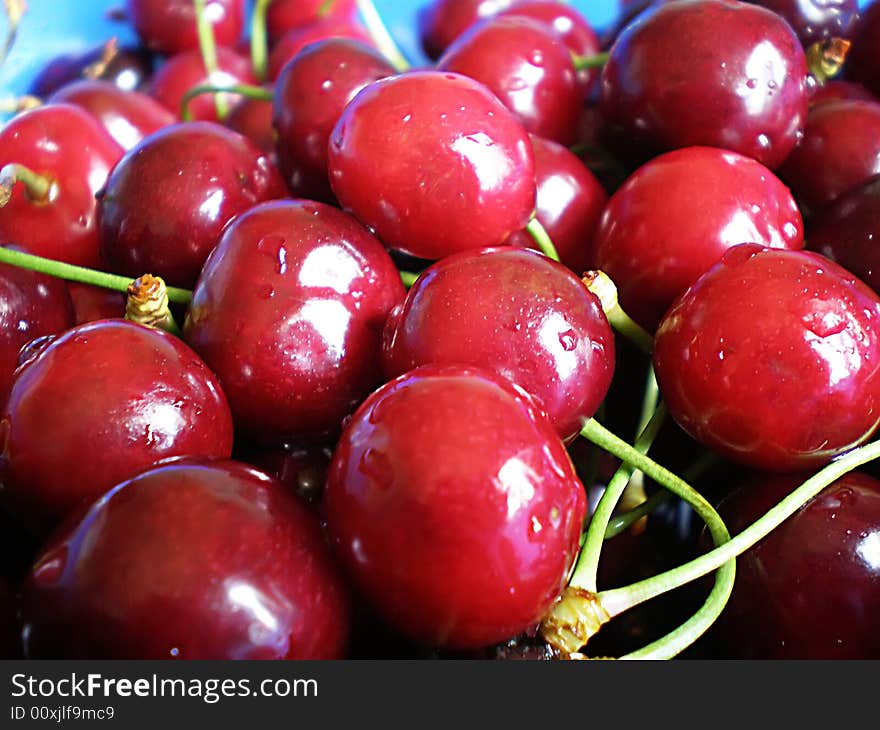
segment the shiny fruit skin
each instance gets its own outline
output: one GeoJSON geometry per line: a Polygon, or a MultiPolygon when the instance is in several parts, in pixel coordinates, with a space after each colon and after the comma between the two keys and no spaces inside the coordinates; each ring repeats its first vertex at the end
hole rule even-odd
{"type": "Polygon", "coordinates": [[[864,8],[853,35],[852,42],[846,61],[845,74],[848,79],[861,83],[876,95],[880,95],[880,4],[875,1],[864,8]]]}
{"type": "Polygon", "coordinates": [[[364,88],[348,106],[332,132],[329,148],[330,185],[340,203],[390,247],[420,258],[435,260],[457,251],[496,245],[527,224],[535,208],[536,189],[533,151],[526,131],[512,113],[482,84],[461,75],[423,70],[380,80],[364,88]]]}
{"type": "Polygon", "coordinates": [[[444,258],[427,269],[410,290],[401,310],[389,319],[384,338],[383,359],[387,376],[398,376],[418,366],[433,363],[461,363],[492,370],[529,392],[545,411],[562,439],[570,439],[580,431],[584,420],[591,418],[607,394],[614,371],[615,338],[598,300],[570,270],[534,251],[502,247],[465,252],[444,258]]]}
{"type": "MultiPolygon", "coordinates": [[[[170,55],[184,51],[199,49],[195,6],[192,0],[127,0],[128,15],[138,34],[146,46],[159,53],[170,55]]],[[[241,35],[244,24],[244,0],[207,0],[205,14],[209,20],[216,44],[223,46],[233,46],[241,35]]]]}
{"type": "Polygon", "coordinates": [[[480,648],[509,639],[538,624],[564,586],[577,549],[580,529],[587,512],[585,494],[559,438],[528,396],[495,374],[461,366],[425,366],[398,378],[372,394],[353,417],[335,451],[329,473],[324,505],[332,542],[363,594],[392,627],[426,645],[457,649],[480,648]]]}
{"type": "Polygon", "coordinates": [[[814,43],[835,38],[847,39],[851,37],[855,29],[859,16],[859,0],[751,0],[756,4],[775,12],[787,21],[800,39],[805,48],[814,43]]]}
{"type": "Polygon", "coordinates": [[[153,468],[123,483],[92,505],[82,520],[59,531],[37,557],[25,585],[23,604],[25,650],[28,657],[136,659],[336,659],[344,654],[349,622],[348,597],[330,557],[318,521],[282,484],[238,462],[185,460],[153,468]]]}
{"type": "Polygon", "coordinates": [[[417,19],[420,42],[427,56],[434,60],[438,59],[453,41],[479,20],[490,17],[515,4],[515,0],[432,0],[419,8],[417,19]]]}
{"type": "Polygon", "coordinates": [[[213,374],[186,344],[167,333],[123,320],[102,320],[67,330],[17,371],[0,425],[4,479],[3,498],[11,510],[38,531],[54,526],[74,509],[97,498],[113,486],[161,460],[176,456],[229,457],[232,446],[232,421],[227,402],[213,374]]]}
{"type": "Polygon", "coordinates": [[[266,16],[267,30],[270,42],[273,46],[286,32],[311,23],[320,17],[328,17],[354,19],[357,13],[357,5],[355,0],[335,0],[328,6],[326,0],[273,0],[268,7],[266,16]]]}
{"type": "Polygon", "coordinates": [[[311,44],[333,39],[345,39],[357,41],[368,46],[373,46],[373,42],[368,32],[356,19],[332,17],[322,18],[288,32],[274,46],[268,60],[268,78],[275,82],[286,65],[302,51],[311,44]]]}
{"type": "Polygon", "coordinates": [[[185,340],[200,354],[217,375],[230,402],[238,433],[270,446],[298,438],[319,442],[341,431],[341,422],[382,381],[379,360],[382,328],[391,309],[402,300],[405,293],[397,269],[380,243],[347,214],[322,203],[301,200],[270,202],[256,207],[231,222],[201,273],[184,326],[185,340]]]}
{"type": "Polygon", "coordinates": [[[778,250],[746,245],[732,248],[675,303],[661,322],[655,339],[654,362],[658,381],[671,415],[693,438],[729,459],[763,470],[782,472],[814,469],[871,438],[880,420],[880,298],[862,282],[836,264],[813,252],[778,250]]]}

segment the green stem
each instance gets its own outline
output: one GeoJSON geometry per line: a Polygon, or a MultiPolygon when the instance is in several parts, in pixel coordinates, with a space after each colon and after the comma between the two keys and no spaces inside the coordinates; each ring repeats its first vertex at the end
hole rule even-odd
{"type": "MultiPolygon", "coordinates": [[[[570,581],[570,585],[593,593],[597,592],[597,576],[601,552],[604,542],[606,531],[614,511],[635,470],[631,465],[624,463],[618,468],[606,487],[590,521],[585,540],[574,572],[570,581]]],[[[667,415],[665,407],[661,405],[642,431],[633,448],[642,454],[646,454],[658,434],[667,415]]]]}
{"type": "Polygon", "coordinates": [[[560,261],[559,255],[552,240],[544,227],[537,217],[533,217],[525,229],[530,235],[541,252],[554,261],[560,261]]]}
{"type": "Polygon", "coordinates": [[[207,84],[194,87],[188,90],[182,99],[180,115],[183,121],[192,121],[192,113],[189,106],[192,99],[203,94],[215,94],[217,99],[224,94],[234,94],[261,101],[273,102],[274,92],[263,87],[240,84],[225,86],[219,86],[207,84]]]}
{"type": "Polygon", "coordinates": [[[19,27],[22,19],[27,10],[27,6],[25,0],[3,0],[4,9],[7,17],[8,27],[7,33],[2,48],[0,48],[0,66],[4,63],[15,43],[19,27]]]}
{"type": "MultiPolygon", "coordinates": [[[[201,53],[209,81],[212,80],[218,69],[217,47],[212,26],[206,12],[206,0],[193,0],[197,23],[197,29],[201,53]]],[[[225,97],[217,95],[215,101],[217,115],[220,120],[224,119],[228,113],[228,106],[225,97]]]]}
{"type": "MultiPolygon", "coordinates": [[[[67,280],[96,286],[126,293],[133,279],[73,265],[7,248],[0,246],[0,262],[67,280]]],[[[186,305],[192,300],[192,291],[173,287],[167,287],[169,301],[186,305]]]]}
{"type": "Polygon", "coordinates": [[[411,288],[418,279],[421,274],[407,271],[400,271],[399,273],[402,281],[407,289],[411,288]]]}
{"type": "Polygon", "coordinates": [[[602,604],[611,615],[617,615],[628,609],[663,593],[673,590],[716,570],[728,561],[740,555],[760,541],[829,485],[854,469],[880,457],[880,439],[848,452],[818,472],[730,541],[679,567],[623,588],[606,591],[600,594],[602,604]]]}
{"type": "Polygon", "coordinates": [[[616,286],[609,276],[602,271],[594,270],[585,273],[582,280],[591,292],[599,298],[604,312],[610,324],[615,331],[650,356],[653,350],[654,339],[651,334],[632,319],[620,305],[616,286]]]}
{"type": "Polygon", "coordinates": [[[602,52],[589,56],[573,56],[573,63],[576,71],[596,69],[600,69],[605,66],[609,58],[609,52],[602,52]]]}
{"type": "Polygon", "coordinates": [[[14,187],[18,182],[25,187],[26,195],[30,201],[36,203],[49,203],[55,189],[55,182],[48,176],[38,174],[26,166],[16,163],[9,163],[0,170],[0,207],[5,207],[10,201],[14,187]]]}
{"type": "Polygon", "coordinates": [[[409,70],[410,64],[400,50],[387,28],[372,0],[356,0],[359,12],[366,27],[377,48],[385,56],[398,72],[403,72],[409,70]]]}
{"type": "Polygon", "coordinates": [[[261,83],[265,81],[267,75],[268,55],[268,46],[266,12],[272,0],[255,0],[251,21],[251,55],[253,70],[257,80],[261,83]]]}

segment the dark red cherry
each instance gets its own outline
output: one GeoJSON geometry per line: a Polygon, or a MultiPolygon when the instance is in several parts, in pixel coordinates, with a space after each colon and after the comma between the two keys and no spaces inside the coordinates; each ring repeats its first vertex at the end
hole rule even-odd
{"type": "Polygon", "coordinates": [[[508,247],[464,252],[444,258],[427,269],[410,290],[401,311],[389,319],[382,351],[387,376],[398,376],[418,366],[433,363],[458,363],[485,367],[514,382],[536,398],[563,440],[578,433],[584,421],[592,417],[607,393],[614,371],[614,336],[599,301],[572,271],[536,252],[508,247]]]}
{"type": "Polygon", "coordinates": [[[232,422],[227,402],[213,374],[183,342],[167,333],[123,320],[104,320],[67,330],[17,371],[0,426],[0,444],[4,466],[3,499],[18,516],[38,528],[54,526],[75,508],[94,499],[120,482],[161,460],[174,456],[230,457],[232,445],[232,422]]]}
{"type": "Polygon", "coordinates": [[[617,285],[622,307],[639,323],[653,331],[673,301],[731,247],[743,243],[756,243],[775,248],[798,249],[803,247],[803,224],[800,212],[788,188],[767,168],[755,160],[733,152],[709,147],[689,147],[660,155],[637,170],[613,195],[605,208],[593,240],[593,266],[606,272],[617,285]]]}
{"type": "MultiPolygon", "coordinates": [[[[221,47],[217,49],[218,66],[215,72],[208,74],[201,53],[197,50],[182,52],[168,59],[164,64],[153,76],[148,93],[178,117],[181,117],[181,107],[184,97],[189,90],[196,86],[209,85],[220,87],[235,85],[253,85],[257,83],[251,68],[250,60],[227,48],[221,47]]],[[[218,121],[215,94],[203,94],[188,102],[192,120],[218,121]]],[[[221,95],[230,107],[242,100],[239,95],[225,93],[221,95]]]]}
{"type": "Polygon", "coordinates": [[[338,434],[343,419],[382,381],[379,360],[382,328],[391,309],[403,299],[404,290],[396,267],[380,243],[347,214],[322,203],[301,200],[272,202],[256,207],[235,219],[227,228],[200,275],[184,327],[185,338],[216,373],[230,402],[238,433],[263,443],[276,444],[299,438],[322,442],[338,434]]]}
{"type": "Polygon", "coordinates": [[[246,137],[269,158],[275,161],[276,133],[272,125],[273,102],[260,99],[245,98],[236,104],[223,121],[223,125],[246,137]]]}
{"type": "Polygon", "coordinates": [[[427,645],[458,649],[480,648],[511,639],[538,624],[562,589],[577,551],[581,527],[586,514],[586,494],[556,433],[528,396],[500,376],[479,369],[450,365],[422,367],[387,384],[370,396],[353,417],[337,446],[330,467],[324,505],[333,544],[363,594],[393,628],[427,645]]]}
{"type": "MultiPolygon", "coordinates": [[[[608,196],[601,184],[585,164],[567,148],[555,142],[532,136],[531,140],[535,157],[537,192],[536,217],[546,230],[554,244],[562,262],[580,277],[589,267],[589,257],[592,239],[608,196]]],[[[518,247],[535,248],[536,244],[528,232],[520,231],[508,238],[507,243],[518,247]]]]}
{"type": "Polygon", "coordinates": [[[852,44],[846,59],[845,72],[847,78],[860,83],[867,87],[874,95],[880,95],[880,4],[874,0],[864,7],[852,38],[852,44]]]}
{"type": "Polygon", "coordinates": [[[136,277],[146,272],[162,277],[169,285],[191,287],[229,220],[261,202],[286,196],[286,189],[275,166],[246,138],[217,124],[206,122],[177,123],[147,137],[121,160],[110,176],[99,203],[99,222],[103,255],[114,272],[136,277]]]}
{"type": "Polygon", "coordinates": [[[75,324],[84,324],[102,319],[119,318],[124,317],[126,306],[125,295],[114,290],[72,282],[67,282],[67,288],[73,304],[75,324]]]}
{"type": "Polygon", "coordinates": [[[515,0],[432,0],[418,8],[418,28],[421,45],[428,57],[435,60],[440,57],[452,42],[479,20],[490,17],[514,4],[515,0]]]}
{"type": "MultiPolygon", "coordinates": [[[[168,55],[199,48],[195,2],[191,0],[127,0],[128,17],[144,44],[155,51],[168,55]]],[[[244,0],[205,0],[205,15],[210,23],[216,43],[223,46],[234,46],[242,33],[244,22],[244,0]]]]}
{"type": "Polygon", "coordinates": [[[840,100],[815,106],[810,110],[803,138],[779,170],[780,177],[790,185],[799,203],[809,211],[814,212],[833,202],[836,198],[880,173],[880,101],[840,100]]]}
{"type": "Polygon", "coordinates": [[[762,6],[777,13],[789,23],[805,47],[817,42],[837,38],[847,39],[851,37],[859,17],[859,0],[748,0],[756,4],[762,6]]]}
{"type": "Polygon", "coordinates": [[[723,147],[754,158],[773,169],[790,153],[804,127],[808,104],[808,75],[805,54],[791,27],[778,15],[762,7],[732,0],[684,0],[655,6],[623,30],[610,50],[610,57],[602,72],[601,108],[615,136],[626,145],[641,144],[655,152],[695,145],[723,147]]]}
{"type": "Polygon", "coordinates": [[[356,0],[334,0],[330,3],[325,0],[273,0],[268,7],[266,17],[267,30],[270,42],[274,45],[281,37],[289,31],[311,23],[321,17],[328,17],[348,19],[356,19],[357,5],[356,0]]]}
{"type": "Polygon", "coordinates": [[[284,68],[275,85],[273,124],[277,132],[277,149],[280,168],[290,189],[294,196],[330,202],[334,200],[328,178],[328,145],[331,133],[347,105],[362,88],[379,79],[394,75],[395,69],[378,51],[357,41],[339,38],[332,38],[312,44],[298,53],[284,68]]]}
{"type": "Polygon", "coordinates": [[[529,17],[516,15],[505,17],[496,16],[476,24],[454,41],[437,63],[438,70],[463,74],[484,84],[517,116],[530,133],[554,140],[569,147],[576,141],[584,95],[583,87],[579,84],[570,50],[554,30],[543,22],[529,17]]]}
{"type": "Polygon", "coordinates": [[[109,134],[123,149],[129,150],[146,136],[177,121],[176,117],[156,100],[141,92],[123,90],[107,81],[83,80],[66,85],[53,94],[49,101],[73,104],[81,107],[98,119],[109,134]]]}
{"type": "Polygon", "coordinates": [[[19,353],[22,347],[35,338],[59,333],[75,325],[73,304],[64,282],[58,279],[10,265],[0,264],[0,402],[5,402],[19,359],[19,353]]]}
{"type": "Polygon", "coordinates": [[[817,86],[810,99],[811,109],[821,104],[831,101],[847,100],[878,101],[878,98],[865,87],[858,83],[841,79],[831,79],[822,84],[817,86]]]}
{"type": "Polygon", "coordinates": [[[294,58],[310,44],[334,38],[346,38],[350,40],[354,40],[366,45],[372,46],[373,42],[368,32],[356,18],[350,18],[331,16],[324,18],[319,18],[306,25],[294,29],[285,34],[273,48],[268,61],[268,75],[270,80],[276,80],[288,62],[294,58]]]}
{"type": "Polygon", "coordinates": [[[123,154],[123,150],[92,115],[77,106],[65,104],[48,104],[42,107],[17,115],[0,130],[0,169],[9,164],[22,164],[50,183],[46,198],[32,197],[20,183],[14,186],[10,200],[0,211],[0,240],[23,245],[30,253],[79,265],[101,268],[95,210],[95,193],[105,185],[108,174],[123,154]]]}
{"type": "Polygon", "coordinates": [[[350,620],[347,592],[331,559],[319,525],[313,514],[280,483],[242,464],[229,461],[205,462],[188,459],[151,469],[118,486],[94,504],[81,520],[56,534],[35,561],[23,590],[23,633],[27,657],[142,659],[337,659],[344,654],[350,620]]]}
{"type": "Polygon", "coordinates": [[[237,444],[233,454],[236,458],[253,466],[278,480],[305,502],[317,506],[322,501],[332,450],[329,446],[297,442],[267,447],[250,444],[245,445],[237,444]]]}
{"type": "Polygon", "coordinates": [[[115,40],[110,41],[83,54],[67,54],[54,58],[39,72],[30,87],[30,93],[40,98],[48,97],[68,83],[86,79],[108,81],[121,89],[129,91],[142,90],[146,85],[153,72],[153,54],[148,50],[139,46],[129,46],[119,47],[115,40]]]}
{"type": "Polygon", "coordinates": [[[496,245],[526,226],[534,210],[536,191],[534,157],[528,135],[516,117],[482,84],[462,75],[433,71],[417,71],[377,81],[364,88],[347,107],[332,133],[329,148],[330,183],[336,198],[388,246],[423,259],[437,259],[457,251],[496,245]]]}
{"type": "Polygon", "coordinates": [[[695,439],[733,461],[772,471],[801,471],[815,468],[872,437],[880,419],[880,297],[838,265],[814,252],[771,249],[747,245],[732,248],[671,307],[657,331],[653,358],[658,381],[671,415],[695,439]]]}
{"type": "MultiPolygon", "coordinates": [[[[833,483],[737,560],[737,575],[731,599],[711,633],[719,644],[719,657],[754,659],[876,659],[880,654],[880,641],[875,618],[880,610],[880,481],[855,471],[833,483]]],[[[795,489],[805,479],[794,475],[751,479],[720,504],[720,510],[734,536],[795,489]]]]}

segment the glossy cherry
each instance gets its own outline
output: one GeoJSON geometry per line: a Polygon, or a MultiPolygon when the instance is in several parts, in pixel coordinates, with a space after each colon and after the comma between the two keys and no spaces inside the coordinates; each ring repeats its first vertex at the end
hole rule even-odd
{"type": "Polygon", "coordinates": [[[808,116],[804,136],[779,171],[780,177],[788,183],[801,205],[808,211],[816,211],[833,202],[836,198],[880,173],[880,101],[841,100],[812,107],[808,116]]]}
{"type": "Polygon", "coordinates": [[[11,510],[37,529],[54,526],[75,508],[94,499],[123,480],[164,459],[177,456],[230,457],[232,445],[232,423],[228,405],[215,377],[188,346],[167,333],[123,320],[104,320],[69,329],[18,369],[0,425],[0,441],[4,472],[3,498],[11,510]]]}
{"type": "Polygon", "coordinates": [[[849,100],[878,101],[877,97],[861,84],[843,79],[831,79],[816,87],[811,96],[811,109],[816,106],[830,101],[849,100]]]}
{"type": "Polygon", "coordinates": [[[317,19],[306,25],[294,29],[286,33],[273,48],[268,61],[268,75],[271,80],[276,80],[288,62],[294,58],[310,44],[335,38],[344,38],[357,41],[368,46],[372,46],[373,42],[366,28],[355,18],[331,16],[317,19]]]}
{"type": "Polygon", "coordinates": [[[756,243],[775,248],[799,249],[803,247],[803,224],[801,214],[788,188],[767,168],[749,157],[717,148],[689,147],[658,156],[637,170],[613,195],[606,206],[593,239],[592,266],[606,272],[617,285],[622,306],[636,321],[653,331],[673,301],[732,246],[744,243],[756,243]]]}
{"type": "Polygon", "coordinates": [[[779,14],[788,22],[796,33],[805,47],[817,42],[837,38],[845,39],[850,38],[856,26],[859,16],[859,0],[748,0],[779,14]]]}
{"type": "MultiPolygon", "coordinates": [[[[129,17],[144,45],[162,54],[169,55],[199,48],[196,12],[194,0],[127,0],[126,5],[129,17]]],[[[225,46],[233,46],[241,35],[244,24],[244,0],[206,0],[205,15],[210,23],[216,43],[225,46]]]]}
{"type": "Polygon", "coordinates": [[[67,282],[67,288],[73,304],[75,324],[84,324],[102,319],[123,318],[125,314],[126,304],[126,298],[124,294],[114,290],[72,282],[67,282]]]}
{"type": "Polygon", "coordinates": [[[29,89],[30,93],[40,98],[46,98],[68,83],[86,79],[107,81],[124,90],[142,90],[146,85],[153,72],[153,54],[148,50],[140,46],[118,46],[115,41],[111,41],[111,45],[105,44],[81,54],[66,54],[52,59],[36,76],[29,89]]]}
{"type": "Polygon", "coordinates": [[[47,199],[32,199],[22,184],[15,184],[10,201],[0,209],[0,240],[23,245],[30,253],[79,265],[101,268],[96,220],[95,194],[105,184],[108,174],[123,154],[123,150],[92,115],[77,106],[65,104],[49,104],[18,115],[0,129],[0,168],[13,163],[22,164],[51,183],[47,199]]]}
{"type": "Polygon", "coordinates": [[[880,95],[880,3],[875,1],[870,3],[863,9],[852,39],[852,44],[846,59],[845,72],[847,78],[863,84],[876,95],[880,95]]]}
{"type": "Polygon", "coordinates": [[[98,119],[111,137],[125,150],[131,149],[146,136],[177,121],[176,117],[156,100],[141,92],[123,90],[108,81],[90,80],[82,80],[64,86],[53,94],[49,101],[73,104],[81,107],[98,119]]]}
{"type": "Polygon", "coordinates": [[[24,587],[23,616],[26,657],[34,658],[221,659],[337,659],[344,654],[350,620],[347,593],[332,562],[319,525],[313,514],[277,481],[242,464],[230,461],[205,462],[188,459],[151,469],[123,483],[94,504],[81,520],[55,534],[36,560],[24,587]]]}
{"type": "Polygon", "coordinates": [[[330,17],[348,19],[356,19],[357,5],[356,0],[334,0],[328,4],[327,0],[273,0],[268,7],[266,17],[267,30],[270,42],[274,44],[289,31],[309,24],[321,17],[330,17]]]}
{"type": "Polygon", "coordinates": [[[456,251],[495,245],[526,226],[534,210],[536,191],[534,157],[528,135],[516,117],[483,85],[462,75],[435,71],[417,71],[377,81],[364,88],[347,107],[333,131],[329,147],[330,184],[337,199],[388,246],[420,258],[437,259],[456,251]]]}
{"type": "MultiPolygon", "coordinates": [[[[764,659],[873,659],[880,655],[880,640],[874,619],[880,609],[880,481],[858,472],[852,472],[828,487],[756,545],[737,559],[737,576],[731,599],[711,634],[716,641],[716,655],[725,658],[764,659]]],[[[738,533],[801,484],[803,477],[783,476],[750,479],[718,507],[732,534],[738,533]]]]}
{"type": "MultiPolygon", "coordinates": [[[[554,244],[562,262],[578,275],[582,275],[590,266],[589,256],[592,239],[608,197],[603,187],[587,166],[567,148],[555,142],[532,136],[531,140],[535,157],[537,192],[536,217],[544,227],[554,244]]],[[[535,240],[525,231],[520,231],[508,238],[506,243],[519,247],[536,248],[535,240]]]]}
{"type": "Polygon", "coordinates": [[[754,158],[773,169],[790,153],[803,129],[808,105],[808,75],[805,54],[795,33],[781,17],[765,8],[733,0],[685,0],[659,5],[643,13],[617,37],[602,73],[601,109],[614,134],[625,145],[637,143],[655,152],[695,145],[707,145],[729,149],[754,158]]]}
{"type": "Polygon", "coordinates": [[[563,440],[577,435],[585,420],[591,418],[605,397],[614,372],[614,336],[599,301],[572,271],[536,252],[504,247],[464,252],[444,258],[427,269],[410,290],[401,310],[388,319],[383,348],[383,360],[388,377],[398,376],[418,366],[433,363],[459,363],[488,368],[515,383],[536,398],[563,440]]]}
{"type": "Polygon", "coordinates": [[[262,99],[245,98],[236,104],[223,121],[223,125],[246,137],[269,158],[276,162],[276,133],[272,123],[273,103],[262,99]]]}
{"type": "Polygon", "coordinates": [[[657,331],[653,359],[658,381],[671,415],[695,439],[733,461],[772,471],[809,471],[870,438],[880,421],[880,298],[865,284],[831,261],[813,252],[771,249],[747,245],[733,248],[673,304],[657,331]]]}
{"type": "Polygon", "coordinates": [[[276,82],[273,106],[273,125],[277,132],[277,150],[280,168],[290,189],[294,196],[330,202],[334,200],[328,177],[328,146],[331,133],[347,105],[362,88],[375,81],[395,74],[395,68],[377,51],[359,42],[348,39],[334,38],[315,43],[299,52],[284,68],[276,82]]]}
{"type": "Polygon", "coordinates": [[[122,159],[109,177],[99,203],[101,251],[114,272],[135,277],[147,272],[163,277],[168,285],[192,287],[208,255],[217,243],[224,228],[231,219],[261,202],[286,196],[286,189],[276,168],[248,139],[210,121],[173,124],[146,138],[122,159]]]}
{"type": "Polygon", "coordinates": [[[342,421],[381,381],[379,358],[382,328],[391,309],[403,299],[404,291],[397,269],[380,243],[347,214],[322,203],[301,200],[266,203],[238,217],[228,226],[201,273],[184,326],[184,337],[217,374],[231,406],[238,433],[262,443],[277,444],[299,438],[322,442],[339,432],[342,421]]]}
{"type": "Polygon", "coordinates": [[[278,480],[301,499],[311,505],[318,506],[322,500],[332,451],[331,446],[300,442],[296,442],[267,447],[251,444],[236,443],[233,453],[234,457],[254,467],[278,480]]]}
{"type": "Polygon", "coordinates": [[[499,376],[480,369],[437,365],[421,367],[383,386],[361,406],[345,430],[331,462],[324,505],[332,542],[363,594],[391,626],[426,645],[460,649],[480,648],[509,639],[537,625],[563,587],[578,547],[579,532],[586,514],[585,492],[556,433],[528,396],[499,376]]]}
{"type": "Polygon", "coordinates": [[[439,58],[452,42],[479,20],[490,17],[514,4],[516,0],[432,0],[419,7],[417,19],[420,42],[428,57],[435,60],[439,58]]]}
{"type": "Polygon", "coordinates": [[[542,21],[523,16],[516,15],[503,17],[497,16],[477,23],[452,43],[437,63],[438,70],[463,74],[484,84],[517,116],[530,133],[556,141],[567,146],[572,145],[576,140],[585,91],[579,83],[570,50],[554,30],[542,21]]]}

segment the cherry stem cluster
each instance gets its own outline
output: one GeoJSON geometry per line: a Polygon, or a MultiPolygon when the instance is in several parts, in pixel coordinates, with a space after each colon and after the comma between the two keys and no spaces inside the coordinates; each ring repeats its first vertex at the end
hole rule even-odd
{"type": "MultiPolygon", "coordinates": [[[[212,26],[206,11],[206,0],[193,0],[196,15],[199,44],[208,79],[215,77],[218,67],[217,48],[212,26]]],[[[228,105],[226,99],[221,95],[215,95],[215,102],[218,119],[224,119],[228,113],[228,105]]]]}
{"type": "Polygon", "coordinates": [[[206,84],[193,87],[186,92],[181,101],[180,117],[184,121],[192,121],[192,115],[190,107],[191,100],[203,94],[213,94],[217,97],[227,94],[236,94],[251,99],[262,101],[273,102],[274,94],[272,90],[263,87],[243,84],[239,84],[224,86],[206,84]]]}
{"type": "Polygon", "coordinates": [[[356,0],[359,13],[372,39],[376,46],[398,72],[403,72],[409,70],[410,64],[397,45],[381,17],[372,0],[356,0]]]}

